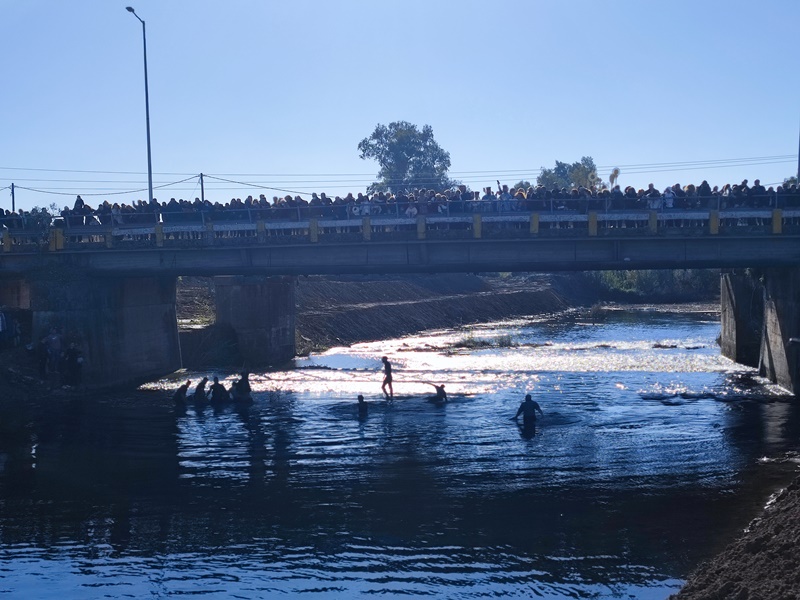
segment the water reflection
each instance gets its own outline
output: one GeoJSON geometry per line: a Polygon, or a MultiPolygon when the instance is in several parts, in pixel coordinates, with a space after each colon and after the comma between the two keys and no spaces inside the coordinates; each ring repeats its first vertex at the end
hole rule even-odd
{"type": "Polygon", "coordinates": [[[375,593],[450,597],[535,596],[546,598],[664,598],[695,563],[746,522],[769,492],[795,469],[794,463],[776,460],[793,450],[799,427],[796,407],[720,356],[714,342],[719,326],[708,314],[649,312],[639,314],[613,313],[595,324],[577,314],[564,320],[520,321],[340,349],[298,361],[295,370],[252,375],[254,403],[244,409],[193,404],[174,410],[164,381],[126,396],[48,400],[26,407],[2,403],[0,497],[2,503],[0,592],[39,597],[56,594],[55,579],[76,597],[112,598],[203,593],[220,597],[258,598],[299,593],[329,598],[375,593]],[[533,432],[510,421],[525,392],[532,392],[546,414],[533,432]],[[387,353],[395,364],[395,402],[381,400],[380,357],[387,353]],[[451,401],[443,405],[427,402],[431,382],[446,383],[451,401]],[[355,397],[361,392],[368,399],[367,415],[359,415],[355,397]]]}

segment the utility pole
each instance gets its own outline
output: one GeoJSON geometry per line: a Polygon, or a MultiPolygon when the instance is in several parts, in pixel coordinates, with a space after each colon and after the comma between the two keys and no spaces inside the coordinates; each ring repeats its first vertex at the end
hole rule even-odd
{"type": "Polygon", "coordinates": [[[13,182],[11,185],[11,190],[12,208],[12,212],[16,212],[15,207],[15,186],[13,182]]]}
{"type": "Polygon", "coordinates": [[[201,197],[201,201],[204,205],[205,200],[204,193],[204,177],[203,173],[200,173],[199,177],[200,177],[201,197]]]}
{"type": "Polygon", "coordinates": [[[149,97],[147,67],[146,38],[146,32],[145,21],[140,18],[132,7],[126,7],[126,10],[134,15],[142,23],[143,43],[144,70],[146,117],[147,156],[148,168],[148,203],[151,203],[153,199],[153,187],[152,168],[151,153],[150,130],[149,97]]]}

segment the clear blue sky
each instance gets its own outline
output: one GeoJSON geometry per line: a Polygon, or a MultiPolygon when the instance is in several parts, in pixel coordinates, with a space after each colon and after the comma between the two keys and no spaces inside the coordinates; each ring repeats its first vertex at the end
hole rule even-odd
{"type": "MultiPolygon", "coordinates": [[[[153,172],[156,187],[203,173],[249,184],[244,186],[207,180],[206,198],[223,201],[253,193],[278,194],[270,188],[335,195],[364,190],[379,170],[376,163],[359,159],[356,145],[380,123],[402,120],[431,125],[438,143],[452,155],[450,175],[476,189],[502,181],[534,180],[540,169],[592,155],[604,180],[614,165],[621,168],[620,184],[638,187],[707,181],[713,186],[746,178],[774,184],[796,173],[800,114],[799,45],[800,3],[796,0],[615,0],[229,0],[224,2],[205,0],[0,0],[0,189],[10,184],[44,190],[49,194],[16,189],[17,208],[70,204],[79,192],[92,206],[105,199],[130,202],[148,193],[108,194],[147,187],[142,27],[124,8],[130,2],[147,25],[153,172]]],[[[196,176],[188,182],[154,191],[159,200],[200,196],[196,176]]],[[[0,207],[10,208],[9,189],[0,192],[0,207]]]]}

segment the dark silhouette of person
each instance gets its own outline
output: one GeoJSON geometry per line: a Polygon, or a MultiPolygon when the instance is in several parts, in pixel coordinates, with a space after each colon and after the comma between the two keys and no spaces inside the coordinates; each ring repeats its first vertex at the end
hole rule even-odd
{"type": "Polygon", "coordinates": [[[191,380],[187,380],[186,382],[179,386],[172,396],[173,402],[176,404],[184,404],[186,400],[186,396],[188,388],[191,384],[191,380]]]}
{"type": "Polygon", "coordinates": [[[438,385],[431,383],[428,384],[431,385],[436,389],[436,393],[434,396],[430,396],[428,399],[433,402],[447,402],[448,400],[447,395],[445,391],[445,384],[438,385]]]}
{"type": "Polygon", "coordinates": [[[241,402],[250,400],[251,387],[249,381],[249,374],[246,370],[241,373],[241,378],[233,383],[231,389],[231,394],[234,400],[241,402]]]}
{"type": "Polygon", "coordinates": [[[217,376],[214,376],[212,384],[209,389],[209,398],[210,402],[219,404],[225,402],[230,401],[230,394],[223,384],[220,383],[217,376]]]}
{"type": "Polygon", "coordinates": [[[358,402],[358,415],[360,419],[366,417],[368,412],[368,405],[364,399],[363,395],[359,394],[357,398],[358,402]]]}
{"type": "Polygon", "coordinates": [[[194,390],[193,395],[193,399],[196,403],[197,401],[204,402],[206,399],[206,391],[205,387],[208,381],[208,377],[203,377],[197,385],[194,390]]]}
{"type": "Polygon", "coordinates": [[[65,371],[63,379],[65,384],[74,387],[79,387],[82,382],[82,374],[83,358],[81,352],[76,343],[72,342],[64,354],[64,359],[65,371]]]}
{"type": "Polygon", "coordinates": [[[523,427],[535,427],[536,423],[536,412],[543,416],[543,413],[538,403],[532,399],[531,395],[527,394],[524,401],[520,405],[516,415],[511,419],[517,419],[521,414],[523,417],[523,427]]]}
{"type": "Polygon", "coordinates": [[[383,356],[381,360],[382,360],[384,371],[384,377],[382,385],[382,390],[387,399],[393,399],[392,372],[392,368],[391,364],[386,356],[383,356]],[[388,394],[386,389],[388,385],[388,394]]]}

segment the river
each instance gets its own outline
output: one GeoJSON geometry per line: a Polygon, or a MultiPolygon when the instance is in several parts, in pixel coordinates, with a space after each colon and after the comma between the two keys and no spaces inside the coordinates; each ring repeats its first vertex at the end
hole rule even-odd
{"type": "MultiPolygon", "coordinates": [[[[170,394],[180,380],[158,381],[131,392],[85,397],[63,396],[23,405],[7,398],[0,400],[0,592],[5,598],[114,599],[129,598],[418,597],[457,598],[512,597],[662,600],[679,588],[691,569],[729,542],[797,470],[800,411],[787,397],[718,353],[719,318],[712,307],[684,306],[667,308],[637,307],[518,320],[339,348],[296,361],[292,369],[253,374],[254,403],[246,409],[172,406],[170,394]],[[531,393],[545,412],[535,431],[522,430],[512,419],[525,393],[531,393]],[[381,398],[380,356],[388,355],[394,367],[394,401],[381,398]],[[425,400],[434,390],[427,382],[444,383],[451,401],[441,405],[425,400]],[[360,392],[368,399],[368,414],[360,418],[354,400],[360,392]]],[[[212,372],[181,374],[193,381],[212,372]]]]}

